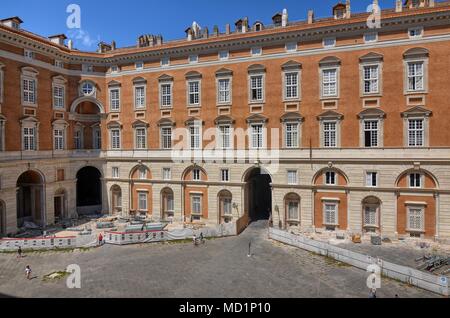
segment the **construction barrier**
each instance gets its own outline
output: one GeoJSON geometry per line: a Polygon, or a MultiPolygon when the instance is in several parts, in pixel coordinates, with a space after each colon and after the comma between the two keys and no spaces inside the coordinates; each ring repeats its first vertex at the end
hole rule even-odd
{"type": "Polygon", "coordinates": [[[297,235],[292,234],[282,230],[271,228],[269,230],[269,237],[274,240],[324,256],[330,257],[340,262],[348,264],[366,271],[369,265],[375,264],[380,266],[383,275],[435,293],[446,296],[449,296],[449,286],[447,277],[441,277],[427,273],[408,267],[399,265],[384,261],[380,258],[376,258],[351,251],[331,245],[327,243],[313,240],[297,235]]]}
{"type": "Polygon", "coordinates": [[[76,237],[65,237],[61,238],[55,237],[50,238],[38,238],[20,239],[14,238],[10,239],[6,238],[0,240],[0,250],[6,251],[11,250],[16,250],[20,247],[25,250],[30,249],[41,249],[64,248],[72,248],[77,247],[76,237]]]}

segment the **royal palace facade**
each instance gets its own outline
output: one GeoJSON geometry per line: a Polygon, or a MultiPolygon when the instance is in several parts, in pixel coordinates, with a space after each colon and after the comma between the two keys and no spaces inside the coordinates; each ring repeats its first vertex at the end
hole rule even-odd
{"type": "Polygon", "coordinates": [[[80,214],[100,213],[125,216],[143,214],[157,220],[214,224],[271,217],[275,226],[344,231],[351,233],[377,232],[390,237],[424,237],[443,240],[450,239],[450,2],[420,0],[392,3],[396,7],[376,13],[351,13],[350,1],[335,5],[329,18],[316,19],[310,10],[306,21],[290,22],[286,11],[276,14],[271,25],[241,19],[221,32],[217,26],[211,31],[194,23],[182,40],[164,42],[162,36],[142,35],[133,47],[118,48],[115,43],[100,43],[97,52],[79,52],[63,34],[45,38],[24,30],[18,17],[3,19],[0,24],[0,227],[2,235],[15,234],[26,220],[44,226],[80,214]]]}

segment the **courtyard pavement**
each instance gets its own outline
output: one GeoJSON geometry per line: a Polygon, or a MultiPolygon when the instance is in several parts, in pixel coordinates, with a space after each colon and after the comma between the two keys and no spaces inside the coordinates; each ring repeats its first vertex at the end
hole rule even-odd
{"type": "MultiPolygon", "coordinates": [[[[94,298],[98,297],[151,298],[165,297],[170,298],[268,298],[353,297],[368,298],[369,291],[366,285],[367,273],[357,269],[305,251],[283,245],[267,239],[267,230],[264,223],[254,223],[244,233],[237,237],[209,240],[202,246],[194,247],[192,243],[168,243],[126,246],[107,246],[86,251],[57,252],[53,251],[31,253],[18,260],[15,254],[0,254],[0,295],[15,297],[53,297],[60,298],[71,297],[94,298]],[[44,276],[57,271],[64,271],[69,264],[78,264],[81,268],[81,289],[67,289],[65,279],[49,282],[42,281],[44,276]],[[35,278],[29,281],[25,277],[24,270],[26,265],[31,265],[35,278]],[[252,243],[252,256],[248,257],[248,242],[252,243]]],[[[398,294],[400,298],[419,297],[439,297],[438,295],[388,279],[383,279],[381,288],[377,293],[380,298],[393,297],[398,294]]]]}

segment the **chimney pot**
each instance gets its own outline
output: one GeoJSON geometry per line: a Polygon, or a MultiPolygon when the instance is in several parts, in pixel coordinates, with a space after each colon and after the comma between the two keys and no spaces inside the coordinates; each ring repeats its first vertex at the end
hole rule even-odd
{"type": "Polygon", "coordinates": [[[396,5],[395,12],[402,12],[403,10],[403,4],[402,0],[396,0],[396,5]]]}
{"type": "Polygon", "coordinates": [[[226,24],[226,33],[228,36],[231,32],[231,29],[230,24],[226,24]]]}
{"type": "Polygon", "coordinates": [[[313,10],[309,10],[308,13],[308,24],[310,24],[314,23],[314,12],[313,10]]]}

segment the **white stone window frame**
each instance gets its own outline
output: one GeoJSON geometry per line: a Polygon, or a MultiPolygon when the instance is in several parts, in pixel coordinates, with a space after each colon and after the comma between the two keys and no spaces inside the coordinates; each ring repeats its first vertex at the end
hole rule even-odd
{"type": "Polygon", "coordinates": [[[138,125],[133,128],[134,142],[134,149],[137,150],[147,150],[148,148],[148,130],[146,126],[144,125],[138,125]],[[143,129],[144,131],[144,147],[138,147],[138,133],[137,135],[138,130],[140,130],[143,129]]]}
{"type": "Polygon", "coordinates": [[[34,152],[39,151],[39,130],[40,122],[33,118],[27,118],[21,121],[21,148],[23,152],[34,152]],[[24,128],[34,129],[34,149],[31,149],[25,150],[24,133],[24,128]]]}
{"type": "Polygon", "coordinates": [[[53,109],[56,110],[65,110],[67,107],[67,100],[66,95],[67,88],[66,90],[67,80],[63,77],[61,76],[57,76],[53,78],[52,85],[52,99],[53,109]],[[56,88],[62,89],[63,94],[62,99],[63,103],[62,107],[59,107],[56,102],[55,89],[56,88]]]}
{"type": "Polygon", "coordinates": [[[203,146],[203,125],[201,122],[195,121],[191,123],[190,122],[187,126],[188,132],[188,149],[193,150],[201,150],[203,146]],[[198,135],[198,147],[197,148],[194,144],[194,147],[192,142],[194,137],[192,136],[196,136],[198,135]],[[195,135],[192,134],[192,130],[193,128],[195,133],[195,129],[198,129],[198,134],[194,134],[195,135]]]}
{"type": "Polygon", "coordinates": [[[326,186],[336,186],[338,185],[338,181],[339,175],[336,171],[332,170],[328,170],[323,173],[323,184],[326,186]],[[327,173],[333,173],[334,175],[334,182],[332,183],[328,183],[327,173]]]}
{"type": "Polygon", "coordinates": [[[261,56],[263,55],[263,48],[260,46],[253,46],[255,47],[251,47],[250,52],[250,53],[252,57],[261,56]]]}
{"type": "Polygon", "coordinates": [[[285,200],[286,216],[286,221],[289,223],[300,223],[301,207],[301,200],[287,199],[285,200]],[[297,217],[295,218],[290,217],[290,213],[289,208],[290,203],[298,204],[297,205],[297,212],[296,210],[297,217]]]}
{"type": "Polygon", "coordinates": [[[96,84],[92,81],[88,80],[84,80],[80,83],[79,88],[79,96],[81,97],[83,96],[88,97],[92,97],[96,98],[97,90],[96,84]],[[83,90],[83,86],[86,84],[90,84],[92,87],[92,92],[90,93],[84,93],[83,90]]]}
{"type": "Polygon", "coordinates": [[[217,142],[218,140],[217,148],[223,150],[229,150],[234,149],[234,127],[232,123],[220,122],[218,123],[217,124],[217,142]],[[228,131],[229,137],[229,146],[226,148],[223,144],[222,134],[221,129],[223,127],[228,127],[229,129],[229,133],[228,131]]]}
{"type": "Polygon", "coordinates": [[[76,124],[74,128],[74,136],[73,134],[74,142],[74,149],[76,150],[80,150],[84,149],[84,126],[80,124],[76,124]],[[75,142],[76,138],[75,138],[78,132],[79,132],[80,137],[79,140],[79,148],[76,147],[76,143],[75,142]]]}
{"type": "Polygon", "coordinates": [[[323,203],[322,208],[323,206],[323,225],[326,226],[338,227],[339,225],[339,205],[340,205],[338,200],[334,201],[330,200],[324,200],[323,203]],[[334,206],[335,208],[335,214],[334,219],[335,217],[335,222],[333,223],[327,223],[326,216],[326,207],[327,205],[334,206]]]}
{"type": "Polygon", "coordinates": [[[230,55],[229,51],[227,50],[221,50],[223,51],[219,51],[218,54],[218,58],[220,61],[224,61],[229,59],[230,55]],[[223,53],[226,53],[226,56],[222,56],[223,53]]]}
{"type": "Polygon", "coordinates": [[[267,149],[267,126],[266,122],[260,121],[257,121],[249,123],[249,134],[248,132],[249,138],[249,148],[252,150],[262,150],[267,149]],[[255,126],[261,126],[262,128],[261,142],[262,146],[260,147],[255,147],[253,143],[253,134],[254,136],[253,130],[255,126]]]}
{"type": "Polygon", "coordinates": [[[138,211],[143,212],[147,212],[149,211],[148,200],[149,193],[146,191],[137,191],[138,197],[138,211]],[[141,203],[142,203],[145,202],[145,207],[141,207],[141,203]],[[145,198],[145,200],[143,201],[141,201],[141,198],[145,198]]]}
{"type": "Polygon", "coordinates": [[[162,170],[162,180],[167,181],[173,180],[172,179],[172,169],[168,167],[163,167],[162,170]],[[168,176],[166,178],[166,172],[168,172],[168,176]]]}
{"type": "Polygon", "coordinates": [[[298,48],[298,42],[287,42],[285,45],[285,49],[287,53],[293,53],[297,52],[298,48]],[[290,46],[293,46],[291,49],[290,46]]]}
{"type": "Polygon", "coordinates": [[[67,150],[67,129],[69,125],[68,123],[62,120],[57,120],[59,121],[55,121],[52,125],[53,148],[54,151],[62,151],[67,150]],[[59,130],[63,131],[63,137],[62,135],[63,141],[63,149],[56,149],[55,144],[56,146],[56,141],[55,130],[59,130]]]}
{"type": "Polygon", "coordinates": [[[249,104],[264,104],[266,101],[266,96],[265,98],[266,92],[266,76],[265,72],[257,72],[253,73],[248,74],[248,98],[249,104]],[[262,79],[262,99],[260,100],[253,100],[252,97],[252,78],[254,78],[255,77],[261,77],[262,79]]]}
{"type": "Polygon", "coordinates": [[[283,95],[283,102],[286,102],[301,101],[301,89],[302,73],[300,68],[296,68],[298,69],[286,69],[282,71],[282,75],[283,95]],[[286,76],[290,74],[297,74],[297,86],[296,84],[297,90],[297,96],[293,97],[287,97],[287,83],[286,76]]]}
{"type": "Polygon", "coordinates": [[[113,179],[120,179],[120,167],[115,166],[111,168],[111,174],[113,179]]]}
{"type": "Polygon", "coordinates": [[[112,86],[108,87],[108,97],[109,109],[111,113],[117,113],[121,112],[121,91],[121,87],[119,86],[112,86]],[[118,91],[118,98],[117,98],[119,105],[117,109],[113,109],[113,106],[112,99],[113,101],[112,94],[113,91],[118,91]]]}
{"type": "Polygon", "coordinates": [[[425,215],[426,205],[420,204],[407,204],[406,207],[406,214],[407,212],[406,219],[406,231],[410,233],[425,233],[425,229],[426,219],[425,221],[426,216],[425,215]],[[421,216],[421,223],[422,228],[420,229],[411,228],[410,218],[411,210],[420,210],[421,216]]]}
{"type": "Polygon", "coordinates": [[[293,169],[287,169],[286,172],[286,181],[288,185],[297,185],[299,184],[298,171],[299,170],[293,169]],[[295,182],[291,182],[290,179],[290,174],[295,174],[295,182]]]}
{"type": "Polygon", "coordinates": [[[404,60],[404,93],[405,95],[414,94],[424,94],[428,93],[428,82],[429,58],[427,57],[405,57],[404,60]],[[423,63],[423,89],[417,90],[411,90],[409,87],[409,64],[412,63],[423,63]]]}
{"type": "Polygon", "coordinates": [[[117,65],[112,65],[110,68],[110,73],[113,74],[118,74],[120,71],[120,67],[117,65]]]}
{"type": "Polygon", "coordinates": [[[30,61],[35,60],[35,52],[31,50],[27,49],[24,49],[24,56],[26,60],[30,61]]]}
{"type": "Polygon", "coordinates": [[[90,64],[82,64],[82,73],[93,73],[94,71],[94,66],[90,64]]]}
{"type": "Polygon", "coordinates": [[[367,229],[369,228],[373,228],[378,229],[380,226],[380,205],[378,204],[363,204],[363,228],[367,229]],[[374,208],[376,209],[375,214],[375,222],[374,224],[370,224],[366,223],[366,208],[374,208]]]}
{"type": "Polygon", "coordinates": [[[323,48],[332,48],[336,47],[337,40],[336,37],[325,37],[324,39],[323,37],[322,44],[323,48]],[[333,44],[327,44],[327,41],[333,41],[333,44]]]}
{"type": "Polygon", "coordinates": [[[229,183],[231,180],[231,176],[230,169],[228,168],[221,168],[220,171],[220,181],[223,182],[229,183]],[[224,178],[225,177],[227,178],[224,178]]]}
{"type": "Polygon", "coordinates": [[[202,170],[199,168],[195,168],[193,169],[192,170],[192,181],[199,182],[202,180],[202,170]]]}
{"type": "Polygon", "coordinates": [[[102,142],[102,138],[100,125],[98,124],[93,124],[95,125],[91,126],[92,130],[92,140],[93,144],[92,148],[96,150],[101,150],[102,142]],[[97,136],[97,132],[99,133],[97,136]]]}
{"type": "Polygon", "coordinates": [[[174,99],[173,92],[173,81],[171,80],[167,80],[163,81],[160,81],[159,84],[159,105],[160,109],[172,109],[173,107],[173,97],[174,99]],[[163,105],[163,91],[162,87],[165,85],[170,85],[170,101],[171,101],[170,105],[163,105]]]}
{"type": "Polygon", "coordinates": [[[138,70],[143,70],[144,68],[144,62],[142,61],[139,61],[135,62],[135,69],[138,70]],[[140,65],[142,66],[139,66],[140,65]]]}
{"type": "Polygon", "coordinates": [[[232,105],[233,97],[233,76],[228,75],[226,76],[216,76],[216,102],[218,106],[230,106],[232,105]],[[229,100],[227,101],[220,101],[220,81],[222,81],[223,80],[228,80],[229,82],[229,100]]]}
{"type": "Polygon", "coordinates": [[[291,119],[293,120],[287,120],[283,122],[283,147],[286,149],[298,149],[300,148],[301,140],[301,121],[299,120],[295,120],[291,119]],[[287,125],[297,125],[297,137],[296,146],[290,146],[289,148],[287,141],[287,133],[288,133],[287,129],[287,125]]]}
{"type": "Polygon", "coordinates": [[[424,27],[422,26],[417,26],[409,28],[408,29],[408,35],[409,39],[420,39],[424,37],[424,27]],[[417,35],[411,35],[412,30],[413,31],[419,31],[419,34],[417,35]]]}
{"type": "Polygon", "coordinates": [[[38,107],[38,87],[39,83],[38,78],[39,72],[32,68],[26,67],[22,69],[21,76],[21,100],[22,106],[31,107],[38,107]],[[34,81],[35,90],[34,93],[34,103],[29,102],[25,102],[24,97],[24,86],[23,84],[24,80],[33,81],[34,81]]]}
{"type": "Polygon", "coordinates": [[[188,57],[188,64],[195,64],[199,63],[199,55],[197,54],[190,54],[188,57]]]}
{"type": "Polygon", "coordinates": [[[135,83],[133,86],[133,100],[134,109],[139,111],[146,110],[147,108],[147,85],[144,83],[135,83]],[[138,106],[137,103],[137,89],[139,88],[143,88],[143,106],[138,106]]]}
{"type": "Polygon", "coordinates": [[[410,117],[405,117],[404,120],[404,146],[407,148],[425,148],[429,147],[429,120],[428,116],[412,116],[410,117]],[[409,139],[409,121],[411,120],[422,120],[423,122],[423,145],[421,146],[410,146],[409,139]]]}
{"type": "Polygon", "coordinates": [[[109,149],[113,151],[121,150],[122,148],[122,131],[121,127],[117,126],[115,126],[109,128],[109,149]],[[118,137],[119,139],[119,143],[118,148],[115,148],[113,144],[113,133],[114,131],[118,131],[119,133],[118,137]]]}
{"type": "Polygon", "coordinates": [[[186,90],[187,106],[190,108],[194,108],[201,107],[202,103],[202,79],[200,78],[193,78],[191,79],[187,79],[186,82],[186,90]],[[195,92],[191,92],[190,89],[191,82],[192,83],[196,83],[194,82],[198,82],[198,103],[191,103],[190,97],[192,96],[190,95],[196,94],[195,92]]]}
{"type": "Polygon", "coordinates": [[[372,149],[383,148],[384,146],[384,119],[383,117],[373,116],[364,116],[359,119],[360,125],[360,147],[363,148],[368,149],[372,149]],[[365,141],[365,123],[369,121],[374,121],[378,122],[377,136],[377,140],[378,144],[377,146],[367,147],[366,148],[365,141]]]}
{"type": "Polygon", "coordinates": [[[425,180],[425,175],[421,173],[417,172],[412,172],[408,174],[407,175],[407,187],[411,189],[422,189],[424,188],[425,180]],[[418,186],[417,187],[415,183],[416,179],[414,181],[414,185],[411,185],[411,177],[412,175],[417,176],[415,175],[419,175],[420,185],[418,186]]]}
{"type": "Polygon", "coordinates": [[[163,150],[171,150],[173,147],[173,125],[171,124],[164,124],[159,127],[160,135],[160,149],[163,150]],[[170,129],[171,131],[171,146],[170,148],[164,147],[164,137],[163,130],[165,129],[170,129]]]}
{"type": "Polygon", "coordinates": [[[170,65],[170,57],[162,57],[160,61],[160,66],[164,68],[167,67],[171,66],[170,65]]]}
{"type": "Polygon", "coordinates": [[[374,31],[370,32],[367,32],[363,34],[363,37],[364,43],[368,44],[373,43],[379,42],[378,41],[378,32],[374,31]],[[375,35],[375,39],[373,40],[367,40],[366,36],[373,36],[371,35],[375,35]]]}
{"type": "Polygon", "coordinates": [[[324,119],[320,120],[320,147],[326,149],[333,149],[340,148],[341,142],[341,132],[340,134],[341,119],[324,119]],[[335,123],[336,130],[335,131],[335,135],[336,141],[335,139],[336,145],[334,146],[325,146],[325,124],[328,123],[335,123]]]}
{"type": "Polygon", "coordinates": [[[320,88],[320,96],[322,100],[329,99],[339,99],[340,97],[340,65],[335,65],[331,66],[320,66],[319,68],[320,88]],[[324,92],[324,85],[325,87],[324,78],[324,72],[326,71],[330,71],[335,69],[336,73],[336,93],[334,94],[329,94],[325,95],[324,92]]]}
{"type": "Polygon", "coordinates": [[[368,188],[378,188],[379,186],[379,180],[380,178],[379,173],[378,171],[368,170],[364,172],[364,186],[368,188]],[[372,176],[374,174],[376,174],[376,186],[372,185],[372,180],[373,182],[372,176]],[[371,183],[369,186],[369,174],[371,175],[370,182],[371,183]]]}
{"type": "Polygon", "coordinates": [[[196,194],[191,193],[190,195],[191,207],[191,214],[195,216],[202,216],[203,202],[203,194],[194,193],[196,194]],[[197,199],[199,199],[198,204],[199,202],[199,212],[194,212],[194,198],[197,199]]]}
{"type": "Polygon", "coordinates": [[[383,92],[383,63],[382,61],[378,61],[374,62],[366,61],[368,62],[360,62],[360,96],[363,97],[382,96],[383,92]],[[366,92],[365,89],[365,68],[368,67],[372,67],[374,66],[378,67],[378,91],[376,92],[366,92]]]}

